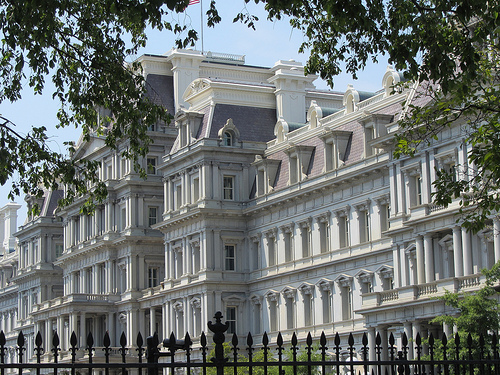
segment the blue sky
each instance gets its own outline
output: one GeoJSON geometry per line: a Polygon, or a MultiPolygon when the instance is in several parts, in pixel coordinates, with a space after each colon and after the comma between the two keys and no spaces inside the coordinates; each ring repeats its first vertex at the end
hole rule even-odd
{"type": "MultiPolygon", "coordinates": [[[[286,20],[272,22],[267,20],[262,4],[257,5],[251,2],[246,5],[249,12],[259,17],[255,32],[242,24],[232,22],[235,15],[245,7],[244,0],[218,0],[217,6],[222,19],[221,23],[214,28],[209,28],[205,25],[203,30],[204,42],[204,50],[207,51],[245,55],[246,64],[252,65],[272,67],[276,61],[293,59],[305,63],[308,56],[297,52],[303,38],[300,32],[291,28],[286,20]]],[[[32,126],[46,126],[50,135],[50,144],[53,150],[64,152],[63,142],[78,139],[80,132],[76,128],[56,129],[58,103],[52,100],[52,86],[49,78],[43,95],[33,95],[26,83],[22,99],[15,103],[5,102],[0,104],[0,114],[16,124],[16,130],[26,134],[32,126]]],[[[379,64],[370,64],[366,70],[358,74],[358,80],[354,81],[350,75],[342,74],[335,81],[334,91],[344,91],[348,83],[352,83],[356,89],[366,91],[378,91],[381,87],[381,82],[388,62],[382,58],[379,64]]],[[[168,31],[159,32],[155,30],[148,33],[148,44],[137,56],[131,56],[130,61],[145,53],[152,54],[163,54],[174,46],[174,36],[168,31]]],[[[184,14],[177,15],[173,19],[188,25],[200,32],[200,3],[188,7],[184,14]]],[[[7,196],[9,186],[0,186],[0,208],[8,202],[7,196]]],[[[325,82],[318,80],[314,82],[317,88],[324,89],[328,88],[325,82]]],[[[22,208],[18,225],[24,221],[26,208],[22,208]]],[[[208,8],[209,0],[202,0],[204,12],[208,8]]],[[[201,50],[201,41],[198,42],[194,49],[201,50]]],[[[15,200],[19,203],[24,203],[24,199],[20,197],[15,200]]]]}

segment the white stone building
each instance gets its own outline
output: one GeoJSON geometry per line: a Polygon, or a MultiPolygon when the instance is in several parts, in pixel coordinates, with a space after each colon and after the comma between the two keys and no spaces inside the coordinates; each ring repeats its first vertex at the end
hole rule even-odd
{"type": "Polygon", "coordinates": [[[141,161],[150,174],[143,182],[119,152],[128,146],[126,140],[114,151],[107,149],[101,136],[78,142],[74,157],[100,161],[100,175],[109,188],[108,200],[91,217],[79,214],[79,202],[53,213],[53,233],[41,222],[30,224],[37,233],[25,226],[18,232],[15,289],[22,301],[31,295],[26,314],[16,317],[16,328],[29,325],[48,337],[54,330],[62,334],[63,357],[67,349],[70,332],[76,331],[81,343],[90,330],[99,346],[106,330],[117,343],[122,330],[133,344],[138,331],[146,336],[156,331],[165,338],[173,331],[181,337],[187,330],[195,341],[218,309],[230,323],[230,331],[245,337],[250,330],[258,341],[265,330],[273,341],[280,330],[286,341],[295,331],[302,340],[309,331],[317,338],[323,330],[330,341],[338,331],[342,336],[354,331],[357,344],[367,329],[371,346],[378,331],[385,341],[391,332],[398,340],[405,331],[410,338],[418,331],[439,333],[450,328],[428,324],[435,315],[451,312],[441,302],[431,298],[450,290],[476,290],[481,282],[480,269],[500,260],[497,221],[491,230],[472,236],[456,223],[457,203],[445,208],[432,206],[431,195],[436,166],[456,170],[457,178],[466,178],[467,150],[458,124],[413,158],[392,159],[393,138],[407,102],[426,104],[411,88],[395,92],[392,87],[402,79],[390,66],[381,80],[381,91],[374,93],[359,92],[350,85],[344,93],[314,89],[314,76],[304,76],[301,63],[280,60],[271,68],[246,66],[243,57],[200,53],[188,50],[174,50],[162,56],[144,55],[140,60],[151,95],[175,115],[174,122],[150,129],[154,141],[148,157],[141,161]],[[44,255],[23,256],[29,238],[47,238],[54,247],[44,255]],[[42,288],[44,277],[54,277],[55,289],[42,288]]]}

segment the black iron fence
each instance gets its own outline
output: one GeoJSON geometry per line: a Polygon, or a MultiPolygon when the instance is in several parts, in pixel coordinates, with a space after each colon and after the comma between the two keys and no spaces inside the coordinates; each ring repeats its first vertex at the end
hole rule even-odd
{"type": "Polygon", "coordinates": [[[183,339],[177,339],[173,333],[160,343],[158,335],[147,337],[145,344],[141,333],[137,337],[135,346],[128,344],[124,332],[121,336],[118,358],[112,355],[111,341],[107,332],[104,337],[102,348],[95,348],[92,333],[88,335],[85,350],[86,356],[77,359],[78,344],[75,332],[71,335],[68,361],[60,361],[60,342],[58,334],[54,333],[51,350],[43,349],[42,335],[38,333],[35,339],[34,361],[26,361],[26,345],[23,333],[19,333],[16,347],[17,363],[6,363],[6,339],[4,333],[0,331],[0,375],[10,372],[43,374],[78,375],[85,373],[126,374],[131,371],[139,375],[156,375],[166,372],[171,375],[181,370],[184,374],[223,375],[323,375],[327,374],[374,375],[428,375],[491,374],[500,375],[500,360],[497,335],[480,336],[475,340],[470,334],[464,341],[457,333],[450,342],[444,334],[438,341],[431,333],[425,341],[418,334],[413,342],[403,334],[398,347],[392,333],[385,346],[379,334],[375,335],[375,343],[369,348],[367,333],[362,334],[361,344],[356,347],[353,334],[348,335],[347,342],[342,343],[338,333],[330,344],[323,333],[316,344],[309,333],[304,344],[300,347],[296,334],[292,335],[290,343],[285,343],[280,333],[275,342],[270,342],[265,332],[260,345],[254,345],[252,336],[249,332],[243,349],[235,333],[230,342],[225,342],[225,333],[230,325],[222,322],[222,315],[219,311],[215,315],[215,323],[209,322],[208,327],[212,334],[212,342],[208,342],[206,334],[202,333],[197,347],[193,348],[193,343],[188,333],[183,339]],[[102,350],[104,355],[96,357],[96,349],[102,350]]]}

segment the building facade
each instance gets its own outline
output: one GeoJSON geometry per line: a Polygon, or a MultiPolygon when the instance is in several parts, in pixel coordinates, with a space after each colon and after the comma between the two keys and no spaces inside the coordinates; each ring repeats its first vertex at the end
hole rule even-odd
{"type": "Polygon", "coordinates": [[[402,77],[389,66],[381,81],[381,90],[374,93],[360,92],[350,85],[345,92],[316,90],[313,84],[315,76],[304,76],[303,65],[294,61],[279,61],[271,68],[245,66],[243,56],[203,54],[189,50],[174,50],[162,56],[146,55],[140,58],[150,94],[174,115],[174,121],[149,129],[153,142],[148,156],[141,161],[149,176],[144,182],[120,153],[127,147],[126,139],[114,150],[107,149],[101,136],[78,142],[74,156],[100,162],[100,178],[108,184],[108,199],[91,217],[80,214],[79,201],[57,211],[51,200],[61,192],[46,194],[48,210],[39,217],[30,219],[17,233],[17,250],[2,258],[1,272],[11,272],[11,288],[0,295],[6,306],[17,300],[17,316],[6,329],[41,331],[47,340],[56,330],[61,336],[63,355],[68,348],[70,333],[74,331],[82,342],[91,331],[98,347],[106,330],[116,341],[123,330],[132,343],[138,333],[183,336],[187,330],[196,341],[216,311],[222,311],[231,332],[245,337],[250,330],[258,339],[266,331],[274,341],[279,331],[288,340],[294,332],[303,340],[309,331],[317,338],[323,331],[331,341],[337,331],[341,336],[353,332],[357,344],[367,329],[371,346],[378,331],[386,344],[388,335],[415,337],[416,332],[437,334],[452,329],[429,323],[437,314],[454,313],[435,297],[449,291],[475,291],[481,284],[480,270],[500,260],[499,223],[492,219],[491,228],[473,236],[457,224],[458,201],[446,208],[434,206],[431,199],[436,167],[455,171],[457,178],[468,178],[467,149],[460,124],[453,125],[413,158],[393,159],[394,136],[409,104],[426,105],[415,87],[393,90],[402,77]]]}

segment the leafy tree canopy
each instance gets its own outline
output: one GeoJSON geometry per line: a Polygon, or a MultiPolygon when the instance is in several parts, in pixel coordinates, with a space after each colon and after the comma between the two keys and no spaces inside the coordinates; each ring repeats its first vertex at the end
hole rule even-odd
{"type": "Polygon", "coordinates": [[[440,170],[435,184],[437,191],[433,198],[438,205],[449,205],[453,199],[459,199],[466,226],[474,231],[482,229],[488,218],[500,209],[500,129],[499,120],[500,110],[499,65],[500,3],[480,0],[348,0],[254,0],[264,4],[271,18],[292,17],[291,24],[304,32],[305,40],[300,49],[304,51],[310,49],[311,54],[305,70],[309,73],[318,73],[332,85],[344,62],[346,71],[353,74],[364,68],[369,60],[375,61],[382,54],[388,54],[389,60],[409,81],[423,84],[416,93],[434,99],[424,106],[410,106],[409,115],[401,121],[401,131],[397,136],[395,156],[414,155],[420,145],[428,144],[438,137],[440,131],[457,122],[463,125],[463,138],[470,146],[467,164],[458,166],[459,179],[455,178],[455,170],[440,170]]]}
{"type": "MultiPolygon", "coordinates": [[[[132,159],[137,170],[139,170],[138,158],[147,154],[149,142],[147,130],[150,125],[170,119],[163,107],[152,102],[145,93],[147,89],[138,64],[127,64],[127,58],[146,44],[146,27],[164,29],[180,35],[187,31],[187,37],[177,40],[177,47],[186,47],[197,38],[195,30],[186,30],[185,26],[165,21],[167,14],[182,12],[190,0],[145,1],[139,0],[107,0],[23,1],[7,0],[0,3],[0,54],[0,101],[15,101],[21,98],[23,86],[26,82],[37,95],[44,92],[45,80],[51,78],[55,87],[52,97],[61,103],[58,113],[59,127],[76,126],[81,128],[84,140],[88,140],[91,133],[105,135],[106,145],[115,148],[121,139],[127,139],[128,147],[124,155],[132,159]],[[105,108],[107,116],[97,116],[105,108]]],[[[42,127],[34,128],[25,136],[17,132],[14,124],[3,117],[0,122],[0,185],[14,178],[9,198],[22,194],[41,196],[44,188],[57,189],[60,183],[71,187],[63,203],[68,203],[78,196],[87,194],[88,199],[83,208],[92,208],[94,202],[106,197],[105,185],[97,181],[97,163],[86,160],[72,160],[48,147],[46,129],[42,127]]],[[[212,2],[208,15],[211,25],[219,21],[218,15],[212,2]]],[[[68,142],[69,152],[74,151],[74,146],[68,142]]]]}
{"type": "MultiPolygon", "coordinates": [[[[435,203],[447,205],[455,198],[460,198],[467,225],[473,230],[481,229],[487,219],[500,208],[500,143],[498,71],[500,26],[500,3],[480,0],[311,0],[253,0],[258,4],[263,4],[271,19],[290,16],[292,26],[304,32],[304,42],[299,50],[311,52],[305,69],[309,73],[319,73],[331,86],[345,63],[345,70],[353,75],[382,54],[388,54],[390,62],[412,82],[431,82],[418,92],[435,98],[424,107],[415,106],[401,123],[402,130],[397,139],[396,156],[415,154],[419,145],[431,142],[443,128],[459,121],[464,124],[464,140],[472,147],[467,165],[461,165],[459,182],[447,171],[440,171],[436,184],[435,203]]],[[[52,70],[55,89],[53,96],[62,102],[58,116],[61,126],[72,124],[82,127],[84,138],[94,131],[105,133],[97,119],[97,109],[106,107],[112,114],[113,125],[106,134],[106,143],[113,148],[122,137],[130,141],[128,156],[137,162],[137,156],[146,155],[148,143],[146,132],[148,125],[168,119],[164,110],[147,99],[142,75],[136,73],[137,66],[125,64],[126,57],[146,44],[146,26],[169,30],[179,35],[186,27],[164,21],[167,14],[184,10],[189,0],[144,1],[140,0],[75,0],[43,2],[7,0],[0,6],[0,24],[2,36],[0,100],[18,100],[25,79],[35,92],[42,92],[46,79],[52,70]]],[[[68,160],[47,148],[45,128],[34,129],[26,138],[17,134],[6,118],[0,125],[0,184],[18,173],[10,196],[23,193],[41,194],[40,186],[54,187],[58,179],[75,187],[73,195],[87,193],[87,181],[95,181],[97,166],[91,162],[68,160]]],[[[247,13],[239,13],[234,18],[254,28],[257,18],[247,13]]],[[[212,26],[220,20],[214,0],[208,12],[208,24],[212,26]]],[[[196,31],[189,30],[186,38],[176,42],[183,48],[197,38],[196,31]]],[[[89,195],[89,203],[105,194],[104,186],[98,185],[93,195],[89,195]]]]}
{"type": "MultiPolygon", "coordinates": [[[[482,335],[484,341],[486,352],[492,350],[492,341],[491,332],[497,333],[500,328],[500,303],[498,300],[497,291],[500,280],[500,261],[493,266],[491,270],[483,269],[482,272],[486,278],[486,282],[476,293],[454,293],[446,291],[445,295],[439,298],[447,305],[455,309],[455,313],[438,316],[431,321],[431,323],[446,323],[450,327],[455,327],[461,344],[459,346],[460,355],[467,359],[468,355],[468,348],[467,343],[470,335],[473,344],[474,358],[482,348],[480,338],[482,335]]],[[[451,337],[447,337],[448,349],[454,352],[456,341],[451,337]]],[[[437,354],[436,358],[442,358],[442,343],[440,339],[437,343],[437,354]]]]}

